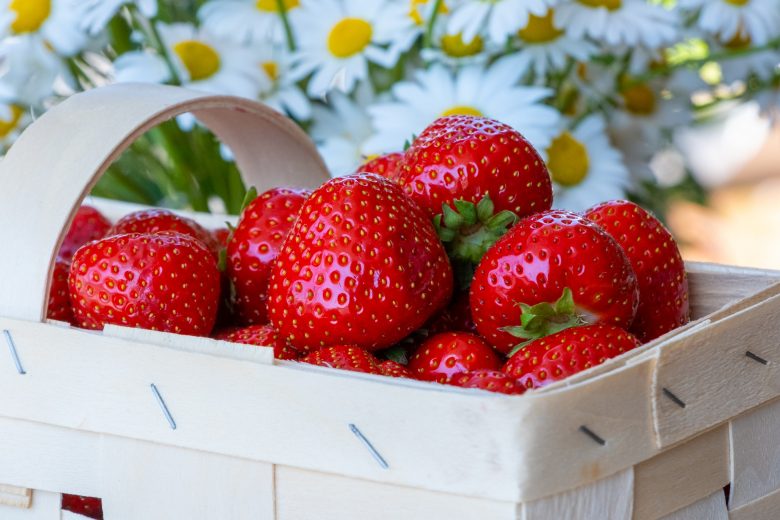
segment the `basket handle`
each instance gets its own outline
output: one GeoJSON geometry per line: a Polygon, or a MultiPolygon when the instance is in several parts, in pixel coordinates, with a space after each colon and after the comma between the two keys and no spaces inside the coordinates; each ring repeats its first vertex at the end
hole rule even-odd
{"type": "Polygon", "coordinates": [[[206,94],[177,87],[146,84],[117,84],[74,95],[48,111],[25,130],[0,164],[0,316],[33,321],[44,321],[46,313],[47,297],[56,254],[79,205],[104,172],[134,140],[153,127],[180,114],[191,112],[229,146],[245,179],[261,191],[277,185],[315,187],[329,177],[327,170],[312,142],[293,122],[266,106],[246,99],[206,94]]]}

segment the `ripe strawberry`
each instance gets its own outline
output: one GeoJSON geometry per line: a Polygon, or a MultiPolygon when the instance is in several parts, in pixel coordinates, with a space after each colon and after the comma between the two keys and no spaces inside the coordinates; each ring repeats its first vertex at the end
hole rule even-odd
{"type": "Polygon", "coordinates": [[[193,335],[208,335],[212,330],[216,316],[219,293],[219,275],[215,258],[199,240],[177,233],[155,235],[137,234],[111,236],[82,247],[74,257],[69,278],[70,296],[77,323],[84,328],[101,329],[106,323],[193,335]]]}
{"type": "Polygon", "coordinates": [[[177,215],[170,211],[158,208],[154,208],[146,210],[136,211],[125,216],[115,223],[108,234],[115,235],[134,233],[153,234],[164,232],[175,232],[193,237],[199,240],[210,250],[215,254],[218,252],[219,246],[212,233],[193,220],[188,218],[177,215]]]}
{"type": "Polygon", "coordinates": [[[401,364],[391,360],[386,360],[380,362],[378,366],[382,375],[390,377],[413,378],[412,373],[408,369],[408,368],[401,364]]]}
{"type": "Polygon", "coordinates": [[[675,241],[670,232],[652,215],[632,202],[618,200],[602,203],[588,210],[585,215],[598,224],[622,246],[637,276],[639,291],[639,305],[635,319],[630,329],[641,341],[646,342],[688,322],[690,318],[688,292],[688,283],[683,260],[675,241]]]}
{"type": "Polygon", "coordinates": [[[68,279],[71,263],[59,257],[56,260],[50,290],[47,309],[47,318],[70,323],[74,323],[73,311],[72,311],[69,292],[68,279]]]}
{"type": "Polygon", "coordinates": [[[425,327],[429,335],[450,331],[458,331],[476,333],[476,326],[473,321],[471,313],[469,291],[458,291],[448,306],[430,321],[425,327]]]}
{"type": "Polygon", "coordinates": [[[287,343],[284,339],[280,338],[277,332],[269,325],[253,325],[242,328],[229,329],[221,331],[214,336],[215,339],[237,343],[260,346],[269,346],[274,348],[274,358],[284,360],[296,360],[300,357],[300,353],[287,343]]]}
{"type": "Polygon", "coordinates": [[[348,344],[375,351],[394,344],[421,326],[447,303],[452,293],[452,273],[446,254],[429,220],[395,183],[374,174],[354,174],[329,180],[315,191],[301,209],[300,215],[273,267],[269,284],[268,311],[273,326],[297,348],[305,350],[331,345],[348,344]]]}
{"type": "Polygon", "coordinates": [[[461,374],[455,377],[452,382],[453,385],[468,388],[476,388],[506,394],[520,394],[524,393],[526,389],[518,379],[498,370],[491,370],[483,369],[461,374]]]}
{"type": "Polygon", "coordinates": [[[638,300],[637,280],[627,257],[618,243],[598,226],[581,216],[567,211],[547,211],[524,219],[499,240],[477,267],[470,294],[472,313],[478,330],[482,336],[500,351],[506,353],[521,341],[539,338],[565,328],[586,323],[607,323],[628,328],[635,314],[638,300]]]}
{"type": "Polygon", "coordinates": [[[414,141],[401,162],[398,181],[405,190],[431,217],[435,217],[443,240],[450,243],[448,249],[453,257],[477,263],[486,250],[520,217],[549,209],[552,203],[552,186],[549,174],[544,162],[532,145],[519,133],[509,126],[494,120],[479,117],[460,115],[439,118],[426,128],[414,141]]]}
{"type": "Polygon", "coordinates": [[[276,188],[263,193],[246,206],[227,247],[227,274],[232,283],[234,292],[232,306],[234,312],[240,321],[247,324],[262,324],[268,321],[266,307],[268,284],[271,268],[289,231],[295,222],[299,210],[310,194],[308,191],[283,188],[276,188]]]}
{"type": "Polygon", "coordinates": [[[494,351],[480,338],[473,334],[462,332],[445,332],[431,337],[421,344],[411,358],[407,367],[417,379],[446,383],[450,383],[454,377],[460,374],[481,369],[498,370],[501,365],[501,361],[494,351]]]}
{"type": "Polygon", "coordinates": [[[215,241],[220,248],[226,248],[231,231],[226,228],[220,228],[211,231],[212,235],[215,241]]]}
{"type": "Polygon", "coordinates": [[[379,366],[379,360],[370,353],[360,348],[352,346],[339,345],[319,349],[307,355],[300,359],[301,362],[338,369],[375,374],[382,374],[379,366]]]}
{"type": "Polygon", "coordinates": [[[356,173],[374,173],[383,177],[394,180],[398,179],[399,170],[399,166],[404,154],[400,152],[393,152],[379,156],[367,161],[357,168],[356,173]]]}
{"type": "Polygon", "coordinates": [[[81,206],[77,211],[75,216],[59,250],[58,255],[65,260],[69,261],[80,247],[87,243],[104,237],[112,225],[98,210],[90,206],[81,206]]]}
{"type": "Polygon", "coordinates": [[[61,509],[93,519],[98,520],[103,520],[102,500],[98,498],[67,494],[62,494],[61,509]]]}
{"type": "Polygon", "coordinates": [[[549,336],[535,340],[520,348],[514,353],[501,370],[518,379],[525,388],[538,388],[567,377],[602,363],[634,348],[640,344],[633,335],[618,327],[612,325],[598,324],[569,328],[549,336]]]}

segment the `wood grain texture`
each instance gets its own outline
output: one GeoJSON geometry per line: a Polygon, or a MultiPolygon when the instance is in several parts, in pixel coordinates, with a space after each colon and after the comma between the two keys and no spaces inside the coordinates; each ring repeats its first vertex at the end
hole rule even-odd
{"type": "Polygon", "coordinates": [[[780,400],[774,400],[732,420],[731,425],[731,447],[733,472],[729,503],[731,508],[736,509],[777,491],[780,487],[780,400]]]}
{"type": "Polygon", "coordinates": [[[410,520],[475,520],[479,519],[502,520],[518,520],[519,507],[516,503],[485,500],[412,488],[372,482],[281,466],[276,466],[277,520],[335,520],[354,519],[389,520],[405,519],[410,520]]]}
{"type": "Polygon", "coordinates": [[[780,281],[780,272],[768,270],[738,267],[707,263],[693,262],[686,262],[686,269],[689,281],[689,291],[699,296],[691,300],[691,311],[694,319],[705,316],[717,311],[726,305],[754,294],[780,281]]]}
{"type": "Polygon", "coordinates": [[[23,508],[29,508],[31,504],[32,490],[27,488],[0,484],[0,505],[23,508]]]}
{"type": "Polygon", "coordinates": [[[727,424],[715,429],[660,454],[634,467],[634,520],[653,520],[707,497],[716,491],[720,491],[729,481],[729,429],[727,424]]]}
{"type": "MultiPolygon", "coordinates": [[[[27,507],[22,508],[16,507],[12,507],[0,504],[0,519],[5,520],[61,520],[61,494],[37,490],[33,492],[31,504],[27,507]]],[[[78,517],[83,520],[85,517],[78,517]]]]}
{"type": "Polygon", "coordinates": [[[261,191],[279,183],[315,187],[328,177],[327,171],[313,144],[293,122],[268,107],[245,99],[213,95],[160,85],[125,85],[105,87],[74,95],[48,111],[26,129],[0,164],[0,244],[14,255],[0,255],[0,315],[38,321],[43,320],[54,256],[77,207],[101,175],[131,143],[147,130],[179,114],[192,111],[230,147],[246,180],[261,191]],[[45,142],[46,153],[40,153],[45,142]]]}
{"type": "Polygon", "coordinates": [[[529,502],[522,505],[522,520],[543,520],[577,518],[579,520],[626,520],[631,518],[632,511],[633,483],[633,470],[629,468],[614,475],[591,484],[558,494],[541,500],[529,502]]]}
{"type": "Polygon", "coordinates": [[[734,519],[730,516],[726,506],[724,494],[722,490],[718,490],[707,497],[695,503],[683,508],[664,517],[660,520],[730,520],[734,519]]]}
{"type": "Polygon", "coordinates": [[[780,490],[779,490],[746,504],[738,508],[732,508],[729,512],[729,520],[776,520],[780,515],[780,490]]]}

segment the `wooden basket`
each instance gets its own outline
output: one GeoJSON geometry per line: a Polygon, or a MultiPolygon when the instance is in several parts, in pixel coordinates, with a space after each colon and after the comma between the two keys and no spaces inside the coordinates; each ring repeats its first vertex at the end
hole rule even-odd
{"type": "MultiPolygon", "coordinates": [[[[780,517],[780,379],[780,273],[702,264],[688,264],[694,322],[634,351],[567,380],[523,396],[511,396],[275,361],[270,349],[110,325],[99,334],[44,320],[53,258],[73,213],[98,177],[136,137],[160,121],[191,111],[231,147],[246,178],[261,190],[277,184],[316,186],[327,173],[311,142],[293,124],[267,108],[242,99],[212,96],[171,87],[128,85],[108,87],[76,95],[46,113],[21,136],[0,167],[0,480],[0,519],[60,519],[59,492],[102,497],[106,519],[489,519],[493,520],[586,519],[759,519],[780,517]],[[730,485],[728,509],[722,487],[730,485]]],[[[105,203],[101,208],[118,217],[127,207],[105,203]]]]}

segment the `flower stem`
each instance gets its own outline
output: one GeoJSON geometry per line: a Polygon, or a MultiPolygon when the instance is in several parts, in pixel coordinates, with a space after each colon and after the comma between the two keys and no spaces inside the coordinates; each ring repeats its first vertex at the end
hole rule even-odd
{"type": "Polygon", "coordinates": [[[432,13],[428,21],[425,32],[423,42],[423,48],[428,48],[432,46],[433,42],[433,31],[435,23],[438,17],[442,2],[442,0],[435,0],[432,13]]]}
{"type": "Polygon", "coordinates": [[[292,29],[290,24],[286,6],[283,0],[276,0],[278,10],[282,23],[284,29],[285,35],[286,40],[289,51],[296,51],[296,45],[292,29]]]}
{"type": "Polygon", "coordinates": [[[148,26],[149,24],[150,34],[154,37],[156,47],[169,69],[171,76],[170,83],[174,85],[181,85],[181,79],[165,44],[161,36],[154,20],[150,20],[148,26]]]}

